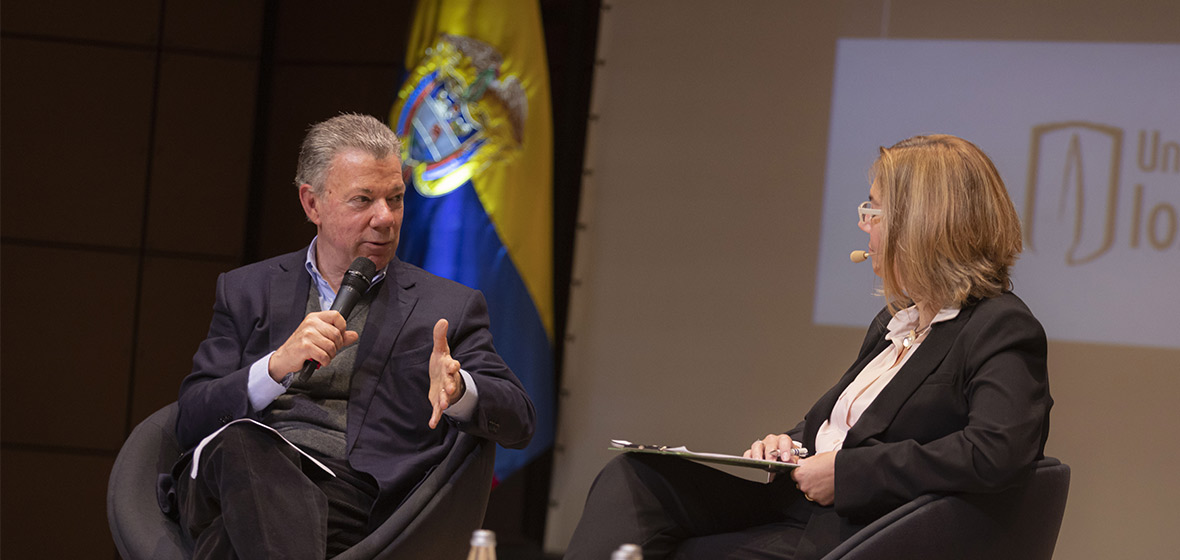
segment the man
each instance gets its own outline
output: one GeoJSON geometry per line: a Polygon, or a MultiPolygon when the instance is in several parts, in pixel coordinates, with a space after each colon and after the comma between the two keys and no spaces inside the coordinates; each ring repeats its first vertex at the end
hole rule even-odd
{"type": "Polygon", "coordinates": [[[493,348],[483,295],[395,259],[403,213],[404,184],[396,134],[373,117],[345,114],[312,126],[301,148],[296,179],[300,202],[318,234],[306,249],[227,272],[218,279],[214,315],[208,336],[194,356],[194,369],[181,385],[177,434],[183,448],[208,440],[178,474],[177,489],[181,523],[193,538],[195,558],[325,558],[347,549],[380,524],[423,477],[446,456],[460,430],[514,448],[524,447],[532,436],[535,412],[527,393],[493,348]],[[346,271],[357,256],[374,262],[379,273],[347,319],[330,308],[346,271]],[[308,359],[321,365],[306,381],[297,374],[308,359]]]}

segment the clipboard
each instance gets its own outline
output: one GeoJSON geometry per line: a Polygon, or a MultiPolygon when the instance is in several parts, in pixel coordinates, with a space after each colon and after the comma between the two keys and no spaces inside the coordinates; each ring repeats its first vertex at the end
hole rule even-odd
{"type": "Polygon", "coordinates": [[[608,450],[632,453],[644,453],[675,456],[699,462],[759,469],[771,473],[782,473],[791,471],[799,465],[795,463],[788,463],[779,461],[747,458],[733,455],[714,453],[697,452],[691,451],[682,446],[672,447],[662,445],[636,444],[626,440],[612,439],[608,450]]]}

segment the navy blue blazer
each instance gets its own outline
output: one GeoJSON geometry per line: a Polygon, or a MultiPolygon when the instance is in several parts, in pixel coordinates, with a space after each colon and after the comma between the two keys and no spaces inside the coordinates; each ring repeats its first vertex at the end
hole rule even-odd
{"type": "MultiPolygon", "coordinates": [[[[387,515],[449,450],[461,430],[511,448],[524,448],[534,433],[535,410],[522,385],[493,348],[486,303],[481,293],[394,259],[386,269],[386,278],[378,285],[359,344],[349,398],[346,438],[346,457],[353,468],[375,477],[381,491],[373,510],[387,515]],[[453,356],[473,378],[479,392],[478,403],[470,422],[457,422],[446,415],[435,431],[426,425],[430,417],[428,362],[433,348],[433,327],[440,317],[449,320],[447,336],[453,356]]],[[[218,278],[214,311],[209,333],[194,356],[193,372],[181,382],[177,435],[182,448],[195,446],[202,438],[235,419],[261,417],[249,402],[247,391],[248,368],[258,359],[282,345],[303,319],[312,279],[305,267],[306,249],[229,271],[218,278]]]]}

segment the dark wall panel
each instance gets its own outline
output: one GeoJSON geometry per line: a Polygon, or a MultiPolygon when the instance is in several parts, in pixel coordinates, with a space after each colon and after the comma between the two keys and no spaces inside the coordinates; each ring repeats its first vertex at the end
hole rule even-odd
{"type": "Polygon", "coordinates": [[[80,40],[105,41],[145,46],[150,46],[156,43],[159,26],[160,0],[128,0],[116,2],[95,2],[91,0],[40,0],[20,2],[3,2],[2,23],[4,33],[30,34],[47,37],[80,40]]]}
{"type": "Polygon", "coordinates": [[[152,250],[218,254],[234,261],[241,255],[249,187],[258,63],[250,59],[223,59],[180,54],[164,54],[162,66],[155,131],[147,244],[152,250]]]}
{"type": "Polygon", "coordinates": [[[373,64],[401,64],[404,56],[408,26],[413,15],[414,1],[366,2],[344,7],[338,3],[318,2],[283,2],[278,7],[275,43],[275,58],[280,62],[300,61],[342,66],[373,64]]]}
{"type": "Polygon", "coordinates": [[[3,512],[0,518],[4,533],[0,546],[0,556],[13,559],[102,559],[116,557],[105,517],[106,478],[114,461],[109,457],[5,449],[3,475],[0,491],[3,495],[3,512]]]}
{"type": "Polygon", "coordinates": [[[5,246],[2,270],[3,346],[2,432],[3,442],[43,446],[59,446],[110,451],[118,449],[124,438],[123,419],[126,411],[127,381],[131,366],[136,290],[136,259],[132,255],[22,246],[5,246]],[[66,277],[68,270],[80,274],[75,278],[66,277]]]}
{"type": "Polygon", "coordinates": [[[5,38],[2,44],[4,81],[2,106],[3,136],[3,236],[135,248],[140,242],[154,71],[154,54],[138,50],[5,38]]]}
{"type": "Polygon", "coordinates": [[[176,400],[181,380],[192,370],[192,358],[200,342],[205,338],[213,312],[214,288],[218,274],[230,268],[225,262],[177,258],[148,257],[145,262],[138,326],[130,422],[133,426],[160,408],[176,400]]]}
{"type": "Polygon", "coordinates": [[[255,58],[260,54],[265,2],[261,0],[168,0],[164,20],[163,46],[167,49],[193,49],[241,55],[255,58]]]}

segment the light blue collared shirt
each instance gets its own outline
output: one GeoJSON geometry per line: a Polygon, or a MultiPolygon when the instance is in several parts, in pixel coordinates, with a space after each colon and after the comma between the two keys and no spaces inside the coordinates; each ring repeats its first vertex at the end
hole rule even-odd
{"type": "MultiPolygon", "coordinates": [[[[269,361],[274,352],[273,350],[251,365],[247,388],[250,401],[255,410],[261,411],[280,395],[286,392],[287,387],[273,380],[269,373],[269,361]]],[[[316,245],[317,237],[312,240],[308,248],[305,266],[317,290],[321,310],[329,310],[336,297],[336,292],[320,273],[316,264],[316,245]]],[[[467,422],[472,418],[478,398],[478,391],[471,375],[464,370],[460,369],[466,388],[464,395],[443,412],[456,420],[467,422]]],[[[370,290],[385,278],[387,270],[381,269],[370,284],[370,290]]]]}
{"type": "MultiPolygon", "coordinates": [[[[316,286],[319,297],[321,310],[329,310],[334,302],[336,293],[331,286],[323,277],[318,269],[316,257],[316,251],[318,236],[313,240],[309,246],[305,262],[305,266],[312,279],[313,284],[316,286]]],[[[386,269],[381,269],[374,277],[370,284],[370,290],[384,279],[386,275],[386,269]]]]}

